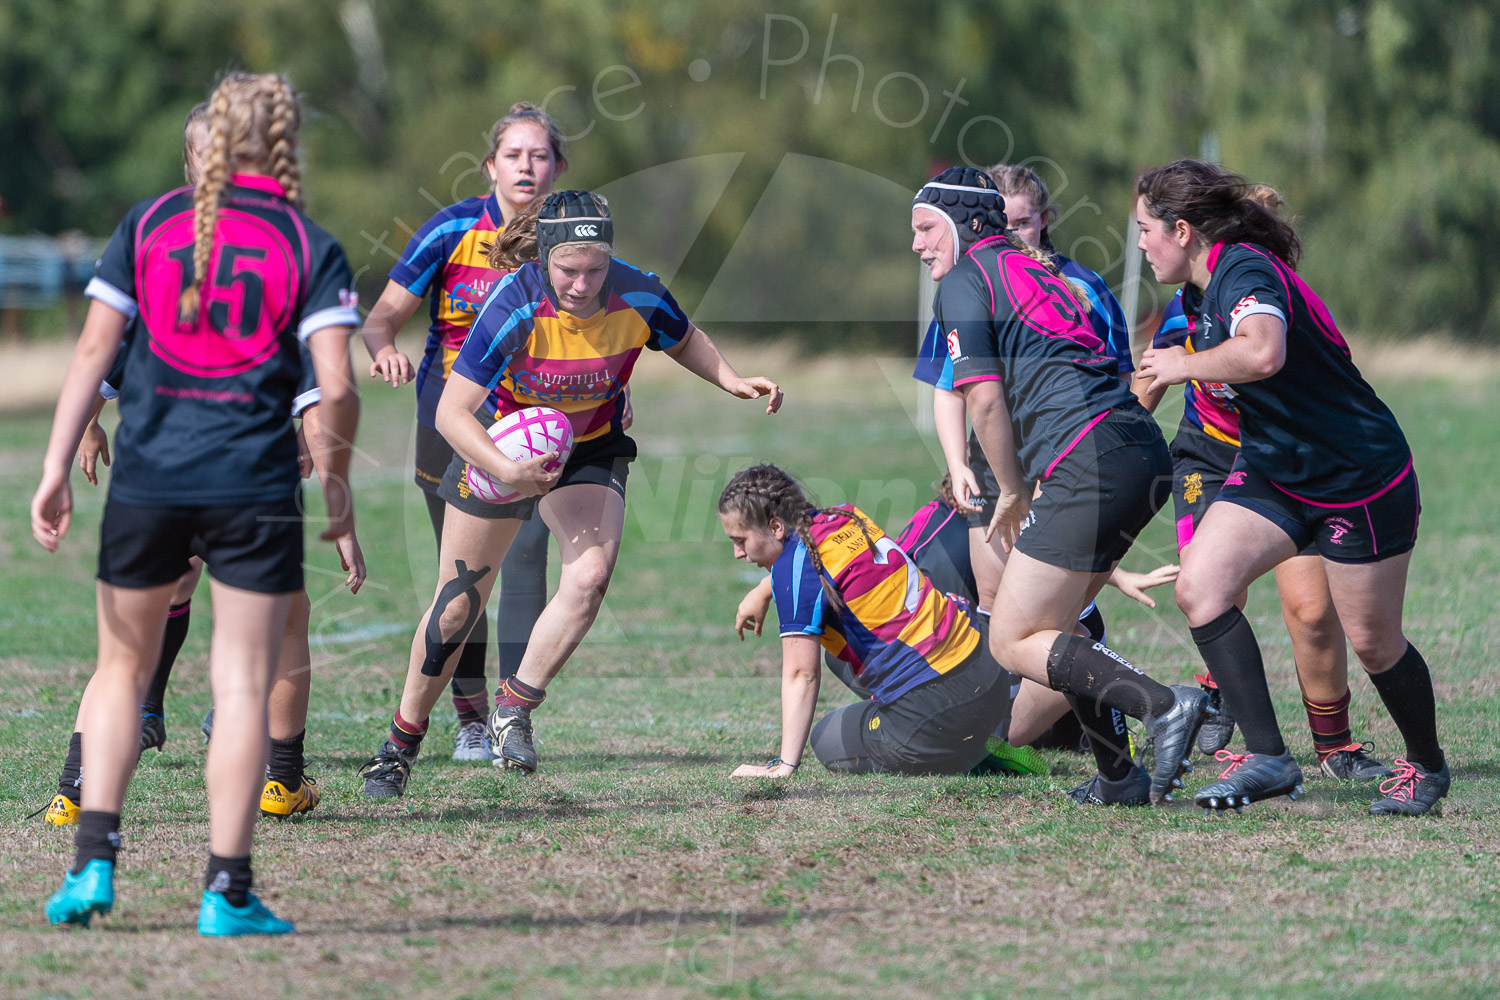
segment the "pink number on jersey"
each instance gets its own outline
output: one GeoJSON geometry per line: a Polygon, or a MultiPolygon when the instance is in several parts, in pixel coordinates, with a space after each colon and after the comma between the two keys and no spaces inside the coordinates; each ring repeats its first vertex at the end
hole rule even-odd
{"type": "Polygon", "coordinates": [[[1105,344],[1093,332],[1084,313],[1070,292],[1065,279],[1055,276],[1041,264],[1020,251],[1002,252],[997,257],[999,274],[1010,302],[1017,316],[1025,325],[1047,337],[1060,337],[1071,340],[1093,353],[1103,353],[1105,344]]]}
{"type": "Polygon", "coordinates": [[[136,281],[141,315],[154,353],[178,371],[198,377],[221,378],[239,374],[260,365],[276,354],[281,333],[288,328],[301,293],[302,271],[287,239],[268,220],[226,206],[219,214],[210,261],[210,280],[203,283],[197,321],[190,327],[178,324],[178,302],[192,269],[193,213],[184,211],[150,233],[138,249],[136,281]]]}

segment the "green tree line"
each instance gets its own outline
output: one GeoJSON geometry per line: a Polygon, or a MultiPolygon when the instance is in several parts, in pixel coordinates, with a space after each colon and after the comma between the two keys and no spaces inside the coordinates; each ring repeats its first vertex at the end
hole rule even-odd
{"type": "MultiPolygon", "coordinates": [[[[1185,155],[1207,155],[1285,195],[1307,246],[1302,271],[1344,325],[1362,332],[1403,335],[1439,330],[1472,340],[1500,341],[1500,9],[1485,0],[1250,0],[1237,4],[1134,0],[947,0],[940,2],[789,0],[785,3],[565,0],[525,5],[436,0],[7,0],[0,10],[0,232],[110,232],[129,204],[180,182],[180,121],[226,68],[287,72],[305,96],[304,168],[310,213],[344,242],[369,302],[379,290],[394,253],[436,206],[481,191],[487,127],[516,100],[544,101],[571,137],[565,185],[622,191],[643,265],[668,272],[683,301],[732,320],[910,322],[917,288],[902,202],[935,169],[954,162],[1030,161],[1052,185],[1063,217],[1053,229],[1057,247],[1122,283],[1134,177],[1142,168],[1185,155]]],[[[1142,310],[1165,299],[1146,274],[1142,310]]]]}

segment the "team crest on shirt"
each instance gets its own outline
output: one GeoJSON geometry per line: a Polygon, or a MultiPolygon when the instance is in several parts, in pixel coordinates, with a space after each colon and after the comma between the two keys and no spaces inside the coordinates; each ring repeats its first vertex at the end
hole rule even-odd
{"type": "Polygon", "coordinates": [[[956,328],[949,331],[946,337],[946,345],[949,356],[954,362],[960,361],[963,357],[958,334],[956,328]]]}
{"type": "Polygon", "coordinates": [[[357,291],[342,288],[339,292],[339,298],[340,306],[346,308],[357,308],[359,299],[357,291]]]}
{"type": "Polygon", "coordinates": [[[1258,305],[1258,299],[1253,295],[1242,297],[1231,312],[1231,325],[1247,310],[1254,306],[1258,305]]]}

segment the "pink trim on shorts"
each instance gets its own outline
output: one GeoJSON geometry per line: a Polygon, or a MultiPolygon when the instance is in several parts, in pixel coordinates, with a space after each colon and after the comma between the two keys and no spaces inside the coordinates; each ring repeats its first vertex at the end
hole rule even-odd
{"type": "Polygon", "coordinates": [[[995,381],[1003,383],[1003,377],[998,374],[986,374],[984,375],[978,375],[955,381],[953,387],[986,381],[995,381]]]}
{"type": "Polygon", "coordinates": [[[1364,505],[1382,496],[1399,484],[1412,469],[1413,465],[1413,457],[1409,456],[1408,461],[1400,473],[1383,488],[1367,497],[1353,502],[1336,504],[1324,503],[1309,500],[1285,489],[1272,481],[1271,485],[1279,491],[1301,502],[1317,507],[1331,509],[1346,509],[1364,505]]]}
{"type": "Polygon", "coordinates": [[[1050,477],[1057,466],[1086,435],[1109,414],[1111,410],[1105,410],[1092,419],[1063,450],[1046,469],[1042,478],[1044,480],[1050,477]]]}
{"type": "Polygon", "coordinates": [[[1378,545],[1376,539],[1376,533],[1370,513],[1368,504],[1362,506],[1367,518],[1367,523],[1370,533],[1373,555],[1378,555],[1378,545]]]}
{"type": "Polygon", "coordinates": [[[1176,523],[1177,549],[1180,554],[1192,538],[1194,529],[1192,514],[1180,517],[1176,523]]]}

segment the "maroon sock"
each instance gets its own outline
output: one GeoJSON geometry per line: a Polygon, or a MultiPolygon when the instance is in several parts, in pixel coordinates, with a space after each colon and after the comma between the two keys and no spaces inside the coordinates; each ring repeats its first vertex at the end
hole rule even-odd
{"type": "Polygon", "coordinates": [[[488,693],[482,682],[479,691],[461,695],[456,689],[452,694],[452,701],[455,708],[460,726],[478,722],[484,722],[487,714],[488,693]]]}
{"type": "Polygon", "coordinates": [[[1353,741],[1349,720],[1350,692],[1346,689],[1341,698],[1328,702],[1315,702],[1302,697],[1314,743],[1315,750],[1320,756],[1349,745],[1353,741]]]}
{"type": "Polygon", "coordinates": [[[428,728],[428,720],[415,724],[404,719],[398,709],[394,715],[390,731],[390,740],[404,750],[414,750],[418,748],[428,728]]]}
{"type": "Polygon", "coordinates": [[[545,689],[538,689],[519,681],[516,677],[507,677],[502,682],[496,696],[496,706],[519,706],[532,711],[541,704],[546,695],[545,689]]]}

